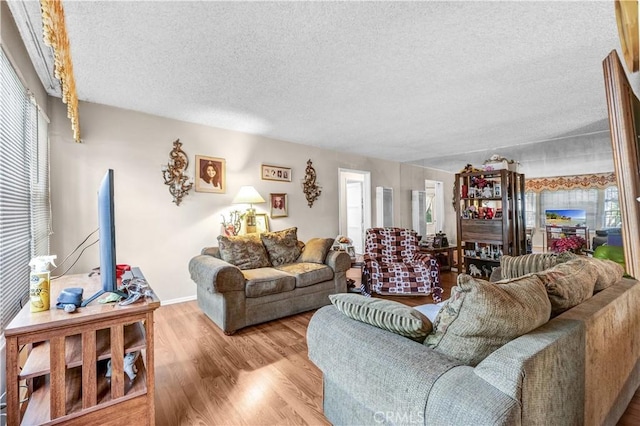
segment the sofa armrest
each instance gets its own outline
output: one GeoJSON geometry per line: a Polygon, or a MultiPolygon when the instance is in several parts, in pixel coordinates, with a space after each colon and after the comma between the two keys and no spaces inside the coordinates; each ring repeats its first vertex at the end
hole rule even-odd
{"type": "Polygon", "coordinates": [[[245,280],[244,276],[239,268],[211,255],[198,255],[191,259],[189,263],[189,271],[192,280],[212,293],[222,293],[234,291],[243,291],[245,287],[245,280]]]}
{"type": "MultiPolygon", "coordinates": [[[[347,393],[361,406],[372,413],[389,412],[413,414],[413,418],[423,416],[429,393],[434,382],[445,372],[460,364],[457,361],[434,351],[430,348],[404,337],[349,318],[330,305],[319,309],[310,320],[307,332],[308,352],[310,360],[318,366],[325,378],[347,393]]],[[[345,408],[354,402],[345,400],[345,408]]],[[[374,424],[376,419],[372,418],[370,424],[374,424]]]]}
{"type": "Polygon", "coordinates": [[[327,255],[325,259],[325,264],[333,269],[334,273],[339,272],[345,272],[351,268],[351,258],[346,252],[330,250],[327,255]]]}

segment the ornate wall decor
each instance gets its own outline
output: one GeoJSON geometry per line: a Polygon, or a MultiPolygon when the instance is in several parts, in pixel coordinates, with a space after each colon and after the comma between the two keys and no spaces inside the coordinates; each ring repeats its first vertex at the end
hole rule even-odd
{"type": "Polygon", "coordinates": [[[43,36],[45,44],[53,48],[54,54],[54,74],[61,84],[62,99],[63,103],[67,104],[67,115],[71,122],[74,141],[81,143],[78,108],[78,101],[71,57],[70,49],[65,20],[64,9],[60,0],[40,0],[43,28],[43,36]]]}
{"type": "Polygon", "coordinates": [[[312,161],[309,159],[307,162],[305,173],[305,177],[303,181],[303,191],[305,194],[309,207],[311,208],[314,202],[318,199],[321,194],[321,188],[316,183],[316,172],[312,165],[312,161]]]}
{"type": "Polygon", "coordinates": [[[617,184],[615,174],[613,173],[602,173],[598,174],[589,174],[573,176],[563,176],[557,177],[525,179],[525,191],[540,192],[544,190],[551,190],[588,189],[590,188],[603,189],[617,184]]]}
{"type": "Polygon", "coordinates": [[[178,207],[182,200],[183,196],[186,196],[193,185],[193,183],[186,173],[186,169],[188,166],[188,158],[184,151],[181,148],[182,144],[178,139],[172,143],[174,147],[170,153],[170,159],[166,166],[161,167],[164,179],[164,183],[169,186],[169,192],[173,197],[173,201],[178,207]]]}

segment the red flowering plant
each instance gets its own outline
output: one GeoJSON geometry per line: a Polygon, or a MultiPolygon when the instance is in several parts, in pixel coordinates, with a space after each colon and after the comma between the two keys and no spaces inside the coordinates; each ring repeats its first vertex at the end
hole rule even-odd
{"type": "Polygon", "coordinates": [[[577,235],[570,236],[559,239],[552,242],[550,247],[552,251],[556,253],[560,253],[568,251],[575,253],[579,253],[588,246],[585,239],[577,235]]]}

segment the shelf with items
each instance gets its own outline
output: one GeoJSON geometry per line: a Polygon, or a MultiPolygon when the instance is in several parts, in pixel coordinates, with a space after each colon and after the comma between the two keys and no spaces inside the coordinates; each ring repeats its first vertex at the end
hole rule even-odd
{"type": "Polygon", "coordinates": [[[464,265],[460,271],[487,278],[499,262],[500,257],[504,254],[515,256],[526,253],[526,245],[524,211],[524,175],[508,170],[460,173],[456,174],[454,206],[457,212],[457,226],[459,257],[464,265]]]}

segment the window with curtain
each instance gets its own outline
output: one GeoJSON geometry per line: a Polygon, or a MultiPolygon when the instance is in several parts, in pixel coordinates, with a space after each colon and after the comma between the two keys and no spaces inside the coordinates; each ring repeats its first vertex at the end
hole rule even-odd
{"type": "Polygon", "coordinates": [[[621,227],[621,216],[618,195],[618,188],[614,186],[606,188],[604,194],[604,223],[603,228],[616,228],[621,227]]]}
{"type": "Polygon", "coordinates": [[[536,194],[530,191],[525,193],[525,228],[536,228],[536,194]]]}
{"type": "Polygon", "coordinates": [[[48,124],[46,117],[39,110],[13,68],[5,53],[0,48],[0,265],[0,328],[4,329],[9,322],[28,300],[29,282],[29,271],[28,262],[33,256],[46,255],[49,251],[50,217],[49,180],[49,157],[47,132],[48,124]]]}
{"type": "Polygon", "coordinates": [[[546,210],[553,209],[573,209],[586,211],[586,226],[591,229],[599,229],[601,226],[601,218],[598,214],[600,204],[598,195],[601,190],[595,189],[572,189],[570,190],[544,191],[540,192],[540,214],[543,215],[546,210]]]}

